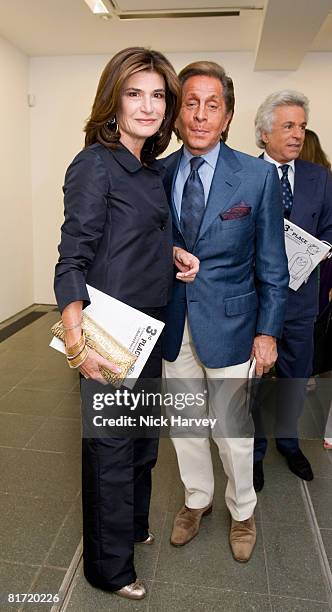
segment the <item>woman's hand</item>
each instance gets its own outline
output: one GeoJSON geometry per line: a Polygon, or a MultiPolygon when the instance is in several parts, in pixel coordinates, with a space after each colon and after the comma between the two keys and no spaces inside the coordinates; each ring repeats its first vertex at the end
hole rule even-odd
{"type": "MultiPolygon", "coordinates": [[[[79,342],[82,336],[82,330],[81,326],[82,320],[82,302],[77,301],[69,304],[63,311],[62,318],[65,331],[65,343],[66,349],[69,349],[79,342]]],[[[90,348],[88,354],[82,365],[78,369],[85,378],[90,378],[104,384],[108,384],[108,383],[100,371],[99,367],[101,366],[115,373],[120,373],[120,368],[113,363],[107,360],[90,348]]]]}
{"type": "Polygon", "coordinates": [[[181,271],[177,273],[176,278],[184,282],[193,282],[199,270],[200,263],[198,258],[192,254],[179,247],[173,247],[173,253],[174,265],[181,271]]]}
{"type": "Polygon", "coordinates": [[[121,372],[120,368],[113,363],[109,361],[101,356],[95,351],[93,349],[89,349],[88,355],[84,362],[79,369],[84,378],[94,380],[106,385],[108,382],[103,376],[99,368],[101,366],[115,373],[119,373],[121,372]]]}

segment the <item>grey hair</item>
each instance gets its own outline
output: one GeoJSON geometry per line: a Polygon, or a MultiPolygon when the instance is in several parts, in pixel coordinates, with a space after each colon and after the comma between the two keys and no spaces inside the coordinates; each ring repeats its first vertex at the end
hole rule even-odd
{"type": "Polygon", "coordinates": [[[259,148],[265,149],[266,144],[262,139],[262,132],[271,132],[274,119],[274,112],[277,107],[284,106],[297,106],[302,107],[305,113],[305,118],[308,122],[309,110],[309,101],[307,97],[300,92],[293,90],[283,90],[275,92],[268,96],[264,102],[259,107],[255,119],[255,129],[256,143],[259,148]]]}

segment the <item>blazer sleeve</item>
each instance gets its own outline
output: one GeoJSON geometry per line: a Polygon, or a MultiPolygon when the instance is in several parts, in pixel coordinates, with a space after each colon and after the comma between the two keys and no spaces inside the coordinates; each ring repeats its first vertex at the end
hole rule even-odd
{"type": "Polygon", "coordinates": [[[287,303],[289,278],[287,258],[285,248],[283,213],[279,179],[275,166],[271,164],[271,168],[268,169],[256,222],[255,269],[255,276],[256,286],[259,302],[256,330],[256,334],[265,334],[281,338],[287,303]]]}
{"type": "Polygon", "coordinates": [[[320,240],[324,240],[332,245],[332,175],[330,171],[326,169],[324,169],[325,176],[323,176],[324,191],[322,212],[321,212],[318,224],[317,231],[317,236],[320,240]]]}
{"type": "Polygon", "coordinates": [[[106,168],[98,153],[93,149],[85,149],[78,154],[70,165],[66,173],[64,188],[64,209],[65,219],[61,229],[61,241],[58,247],[59,259],[55,269],[54,289],[58,305],[61,312],[69,303],[82,300],[84,307],[90,303],[89,297],[86,286],[86,278],[89,268],[95,257],[98,246],[103,233],[106,218],[109,187],[109,181],[106,168]]]}

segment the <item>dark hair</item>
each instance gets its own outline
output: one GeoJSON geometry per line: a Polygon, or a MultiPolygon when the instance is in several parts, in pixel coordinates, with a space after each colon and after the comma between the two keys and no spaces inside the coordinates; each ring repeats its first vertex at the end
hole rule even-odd
{"type": "Polygon", "coordinates": [[[125,81],[133,74],[143,70],[155,71],[165,79],[166,103],[165,118],[159,131],[154,135],[146,139],[141,152],[141,162],[151,162],[166,149],[169,143],[174,125],[180,106],[181,90],[178,78],[173,67],[162,53],[142,47],[129,47],[117,53],[108,63],[104,69],[100,78],[91,114],[85,126],[85,147],[98,142],[109,148],[117,148],[121,134],[116,128],[116,113],[120,105],[120,97],[125,81]]]}
{"type": "Polygon", "coordinates": [[[304,160],[324,166],[331,170],[331,165],[328,158],[322,148],[319,139],[318,135],[313,131],[309,129],[306,129],[304,143],[299,157],[304,160]]]}
{"type": "Polygon", "coordinates": [[[234,113],[235,99],[233,81],[226,73],[223,67],[217,63],[210,61],[199,61],[191,63],[181,70],[178,76],[182,87],[188,79],[194,76],[207,76],[219,79],[223,87],[223,97],[225,104],[227,113],[231,113],[231,117],[226,129],[222,134],[222,139],[226,142],[228,135],[229,129],[234,113]]]}

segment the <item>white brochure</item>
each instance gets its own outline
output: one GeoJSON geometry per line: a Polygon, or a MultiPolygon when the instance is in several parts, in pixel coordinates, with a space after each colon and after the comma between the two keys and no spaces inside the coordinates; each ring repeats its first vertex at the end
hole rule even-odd
{"type": "Polygon", "coordinates": [[[285,239],[286,252],[288,260],[288,265],[290,277],[289,287],[295,291],[307,280],[311,273],[329,251],[330,247],[313,236],[295,224],[290,221],[285,219],[284,221],[285,239]]]}
{"type": "MultiPolygon", "coordinates": [[[[164,327],[164,323],[133,308],[114,298],[113,298],[87,284],[87,288],[91,302],[91,304],[85,308],[85,312],[104,329],[134,354],[138,356],[137,360],[124,382],[124,385],[131,389],[142,370],[154,346],[164,327]]],[[[49,345],[62,353],[65,353],[64,343],[59,339],[54,337],[49,345]]]]}

